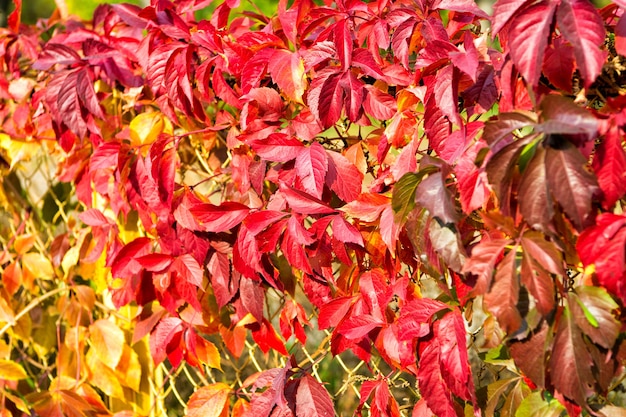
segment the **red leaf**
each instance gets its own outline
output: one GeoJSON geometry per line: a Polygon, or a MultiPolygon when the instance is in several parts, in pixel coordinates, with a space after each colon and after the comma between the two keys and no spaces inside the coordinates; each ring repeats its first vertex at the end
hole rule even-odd
{"type": "Polygon", "coordinates": [[[200,224],[201,230],[218,233],[230,230],[234,228],[244,220],[250,211],[249,207],[236,202],[226,201],[218,206],[207,203],[196,204],[189,209],[191,213],[200,224]]]}
{"type": "Polygon", "coordinates": [[[324,181],[328,168],[328,160],[324,147],[317,142],[313,142],[309,147],[302,147],[296,159],[296,170],[302,182],[304,190],[320,200],[324,187],[324,181]]]}
{"type": "Polygon", "coordinates": [[[89,209],[84,212],[79,214],[79,219],[84,223],[89,226],[96,227],[113,226],[115,225],[115,221],[105,216],[100,210],[94,209],[89,209]]]}
{"type": "Polygon", "coordinates": [[[558,95],[548,95],[542,101],[540,105],[542,122],[537,126],[537,130],[549,134],[583,135],[585,141],[593,140],[597,135],[598,125],[598,121],[588,110],[581,107],[576,104],[570,99],[566,97],[558,95]]]}
{"type": "Polygon", "coordinates": [[[7,24],[10,30],[14,32],[14,33],[18,33],[20,28],[21,20],[22,4],[22,0],[14,0],[14,4],[15,8],[12,13],[8,16],[7,20],[7,24]]]}
{"type": "Polygon", "coordinates": [[[336,327],[347,314],[355,298],[346,296],[337,298],[321,306],[318,318],[318,327],[321,331],[332,327],[336,327]]]}
{"type": "Polygon", "coordinates": [[[212,289],[219,307],[223,307],[232,300],[238,289],[238,282],[236,278],[239,276],[237,272],[231,271],[231,264],[226,254],[216,251],[211,256],[207,264],[207,270],[209,274],[212,289]]]}
{"type": "Polygon", "coordinates": [[[271,210],[263,210],[261,211],[251,212],[244,221],[244,223],[248,229],[253,235],[257,235],[269,226],[287,216],[288,214],[284,212],[275,211],[271,210]]]}
{"type": "Polygon", "coordinates": [[[291,209],[297,213],[304,214],[326,214],[333,213],[336,211],[323,202],[303,192],[284,185],[281,187],[281,191],[284,195],[291,209]]]}
{"type": "Polygon", "coordinates": [[[511,21],[511,26],[509,32],[510,39],[509,50],[513,61],[521,74],[531,87],[535,88],[538,83],[541,72],[544,54],[548,41],[551,25],[554,18],[555,10],[557,3],[546,0],[542,0],[523,9],[523,11],[515,14],[511,21]]]}
{"type": "Polygon", "coordinates": [[[474,386],[466,343],[466,336],[465,323],[462,314],[458,309],[454,309],[453,311],[443,316],[439,321],[435,329],[437,338],[439,342],[441,351],[441,368],[443,377],[452,393],[460,397],[465,400],[472,400],[474,396],[474,386]]]}
{"type": "Polygon", "coordinates": [[[174,260],[171,255],[164,254],[160,253],[151,253],[137,258],[137,260],[141,265],[144,268],[148,271],[161,273],[167,271],[174,260]]]}
{"type": "Polygon", "coordinates": [[[367,92],[363,103],[364,111],[369,115],[379,120],[387,120],[392,118],[397,112],[397,104],[395,99],[390,95],[373,86],[365,85],[365,88],[367,92]]]}
{"type": "Polygon", "coordinates": [[[583,231],[578,240],[576,247],[581,260],[586,267],[593,264],[600,284],[619,297],[626,303],[626,216],[604,213],[597,217],[595,225],[583,231]]]}
{"type": "Polygon", "coordinates": [[[434,98],[438,106],[453,124],[461,125],[461,121],[458,108],[458,86],[457,75],[454,67],[449,65],[439,71],[436,76],[432,88],[434,91],[434,98]]]}
{"type": "Polygon", "coordinates": [[[36,61],[32,65],[33,69],[43,71],[49,70],[54,64],[65,65],[71,65],[81,61],[81,56],[71,47],[63,44],[55,43],[48,43],[42,52],[38,56],[36,61]]]}
{"type": "Polygon", "coordinates": [[[148,254],[151,250],[152,244],[152,240],[146,237],[140,237],[125,245],[119,252],[111,264],[111,273],[113,277],[129,277],[138,272],[142,267],[137,258],[148,254]]]}
{"type": "Polygon", "coordinates": [[[358,196],[357,199],[350,202],[340,209],[350,216],[365,222],[373,222],[377,221],[384,209],[390,206],[391,202],[390,198],[381,194],[367,193],[363,193],[358,196]]]}
{"type": "Polygon", "coordinates": [[[572,46],[564,41],[562,37],[557,37],[546,50],[545,55],[545,59],[543,65],[543,72],[553,85],[567,92],[572,92],[572,77],[574,69],[574,51],[572,46]]]}
{"type": "Polygon", "coordinates": [[[385,76],[381,69],[379,64],[375,60],[372,54],[369,50],[361,48],[353,50],[352,62],[352,66],[360,68],[365,74],[371,77],[378,79],[384,79],[385,76]]]}
{"type": "Polygon", "coordinates": [[[250,145],[257,154],[263,158],[271,161],[282,162],[287,162],[296,158],[302,151],[304,147],[303,143],[297,139],[288,135],[281,133],[273,133],[266,138],[252,141],[250,145]]]}
{"type": "Polygon", "coordinates": [[[340,84],[341,74],[331,67],[320,71],[312,82],[307,95],[307,100],[310,110],[321,123],[325,130],[335,124],[341,116],[343,107],[345,94],[344,90],[340,84]]]}
{"type": "Polygon", "coordinates": [[[550,190],[565,212],[573,223],[577,230],[581,230],[593,221],[592,199],[599,189],[595,176],[586,170],[587,160],[575,146],[568,141],[564,141],[558,150],[548,146],[546,153],[546,174],[550,190]]]}
{"type": "Polygon", "coordinates": [[[400,315],[398,319],[399,335],[399,340],[409,340],[413,338],[420,338],[430,334],[430,323],[432,316],[440,311],[450,308],[446,304],[436,300],[428,298],[420,298],[411,301],[402,307],[400,315]]]}
{"type": "Polygon", "coordinates": [[[500,96],[500,93],[497,86],[496,86],[493,67],[489,66],[485,66],[478,76],[473,86],[463,91],[462,95],[465,101],[464,105],[467,107],[477,104],[485,111],[489,110],[500,96]]]}
{"type": "Polygon", "coordinates": [[[581,332],[572,316],[570,309],[566,307],[559,321],[550,358],[550,365],[551,379],[556,389],[564,395],[580,404],[585,404],[587,398],[595,392],[591,385],[595,379],[592,373],[593,360],[586,348],[581,332]]]}
{"type": "Polygon", "coordinates": [[[203,271],[196,259],[189,254],[184,254],[174,259],[171,269],[178,273],[178,279],[181,279],[188,283],[197,287],[201,287],[203,279],[203,271]]]}
{"type": "Polygon", "coordinates": [[[457,12],[462,13],[470,13],[478,17],[485,19],[489,17],[485,12],[476,5],[475,1],[471,0],[438,0],[432,2],[431,8],[441,10],[448,10],[457,12]]]}
{"type": "Polygon", "coordinates": [[[443,173],[436,172],[431,174],[426,178],[421,181],[417,187],[415,194],[415,201],[429,211],[430,215],[439,219],[446,224],[455,223],[459,218],[456,207],[455,201],[451,193],[446,186],[443,173]]]}
{"type": "Polygon", "coordinates": [[[286,356],[288,354],[283,342],[276,331],[268,320],[264,318],[260,324],[261,326],[259,330],[252,330],[252,336],[253,338],[263,352],[266,353],[271,349],[273,349],[279,353],[286,356]]]}
{"type": "Polygon", "coordinates": [[[179,338],[183,330],[183,324],[181,319],[176,317],[164,317],[159,323],[151,334],[150,337],[150,348],[153,360],[157,364],[161,363],[166,358],[167,354],[168,345],[177,335],[179,338]]]}
{"type": "Polygon", "coordinates": [[[370,331],[383,326],[384,322],[382,320],[366,314],[362,314],[364,315],[352,316],[343,321],[342,323],[336,331],[348,339],[355,340],[361,339],[367,335],[370,331]]]}
{"type": "Polygon", "coordinates": [[[345,92],[345,108],[348,119],[353,122],[357,122],[361,118],[363,111],[363,100],[365,91],[363,82],[358,79],[352,71],[346,71],[340,79],[340,85],[345,92]]]}
{"type": "Polygon", "coordinates": [[[364,244],[363,238],[359,230],[353,225],[345,220],[341,215],[336,215],[338,216],[333,216],[332,228],[333,232],[333,237],[338,240],[344,243],[353,243],[362,247],[364,244]]]}
{"type": "Polygon", "coordinates": [[[274,51],[268,63],[268,68],[273,80],[284,94],[292,100],[302,102],[303,95],[307,86],[304,65],[303,61],[299,53],[295,53],[287,50],[279,49],[274,51]]]}
{"type": "Polygon", "coordinates": [[[492,33],[494,37],[518,11],[520,9],[526,4],[531,2],[533,0],[498,0],[493,7],[492,28],[492,33]]]}
{"type": "Polygon", "coordinates": [[[453,52],[449,53],[450,59],[454,66],[468,75],[475,82],[479,63],[479,54],[473,42],[473,37],[469,32],[465,32],[464,41],[464,51],[453,52]]]}
{"type": "Polygon", "coordinates": [[[510,335],[519,329],[522,324],[522,319],[517,304],[519,297],[519,281],[516,264],[516,248],[513,248],[504,258],[497,268],[494,283],[490,290],[484,297],[484,302],[486,307],[498,320],[500,327],[510,335]]]}
{"type": "Polygon", "coordinates": [[[454,170],[458,183],[461,205],[463,212],[469,214],[475,210],[485,206],[490,195],[490,191],[488,184],[487,176],[484,168],[478,168],[475,163],[478,153],[482,151],[485,147],[485,143],[480,141],[471,146],[470,148],[466,150],[455,166],[454,170]]]}
{"type": "Polygon", "coordinates": [[[104,115],[95,92],[91,78],[91,70],[87,67],[83,67],[72,71],[67,74],[56,98],[60,118],[65,124],[69,128],[80,137],[86,136],[88,129],[88,125],[87,120],[83,117],[82,110],[84,108],[97,118],[104,119],[104,115]]]}
{"type": "Polygon", "coordinates": [[[482,239],[477,245],[472,248],[470,259],[464,265],[462,271],[465,274],[471,273],[478,277],[474,290],[475,294],[483,294],[488,291],[491,285],[492,277],[495,265],[505,246],[512,242],[507,239],[496,239],[492,240],[486,239],[482,239]]]}
{"type": "Polygon", "coordinates": [[[296,415],[304,417],[335,416],[334,406],[333,402],[327,390],[314,378],[310,375],[306,374],[299,381],[295,399],[295,403],[296,415]]]}
{"type": "Polygon", "coordinates": [[[233,247],[233,266],[243,275],[250,278],[257,278],[256,274],[261,270],[260,261],[261,257],[255,235],[244,225],[242,225],[239,230],[236,243],[233,247]]]}
{"type": "Polygon", "coordinates": [[[615,32],[615,46],[617,53],[621,55],[626,56],[626,16],[622,15],[615,26],[614,30],[615,32]]]}
{"type": "Polygon", "coordinates": [[[626,194],[626,153],[624,150],[622,136],[618,127],[612,126],[607,132],[597,148],[592,165],[597,177],[599,185],[603,192],[603,196],[602,205],[606,210],[610,210],[616,202],[626,194]]]}
{"type": "Polygon", "coordinates": [[[298,241],[298,236],[293,234],[293,233],[288,227],[285,231],[280,247],[287,260],[291,266],[304,272],[310,274],[312,274],[311,266],[306,252],[303,247],[303,244],[298,241]]]}
{"type": "MultiPolygon", "coordinates": [[[[529,225],[533,228],[540,230],[547,230],[554,214],[552,197],[550,193],[546,176],[545,159],[545,150],[539,145],[531,161],[527,165],[519,185],[518,196],[520,211],[529,225]]],[[[510,192],[506,189],[505,193],[510,192]]]]}
{"type": "Polygon", "coordinates": [[[362,188],[363,175],[354,164],[351,163],[346,157],[339,153],[327,150],[328,160],[328,170],[326,178],[326,183],[337,195],[341,199],[346,202],[350,202],[354,200],[360,195],[362,188]]]}
{"type": "Polygon", "coordinates": [[[512,341],[509,348],[511,355],[519,369],[535,384],[540,388],[544,388],[545,384],[546,358],[547,351],[550,352],[546,347],[546,343],[548,334],[552,337],[552,330],[549,325],[543,322],[540,329],[531,334],[529,337],[521,341],[512,341]]]}
{"type": "Polygon", "coordinates": [[[350,19],[344,19],[334,24],[334,42],[342,69],[345,70],[351,67],[352,63],[352,56],[353,46],[352,35],[350,27],[350,19]]]}
{"type": "Polygon", "coordinates": [[[563,35],[573,46],[577,65],[583,79],[586,89],[590,86],[601,72],[606,56],[606,52],[600,49],[605,39],[605,32],[603,20],[592,4],[586,0],[563,0],[559,5],[557,11],[557,22],[563,35]]]}
{"type": "Polygon", "coordinates": [[[265,297],[265,294],[262,288],[258,285],[257,281],[244,277],[242,277],[239,284],[240,296],[244,309],[248,311],[260,324],[263,320],[263,313],[265,297]]]}
{"type": "Polygon", "coordinates": [[[435,414],[438,417],[457,417],[452,396],[451,391],[444,381],[441,368],[441,347],[437,338],[435,338],[428,342],[426,347],[421,353],[419,364],[419,369],[417,378],[419,383],[420,391],[428,406],[435,414]]]}

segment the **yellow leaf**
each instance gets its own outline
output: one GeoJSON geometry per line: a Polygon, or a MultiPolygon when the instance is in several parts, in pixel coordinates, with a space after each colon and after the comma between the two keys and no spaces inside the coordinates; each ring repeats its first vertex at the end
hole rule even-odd
{"type": "Polygon", "coordinates": [[[89,383],[98,388],[107,395],[112,397],[124,399],[124,391],[119,379],[113,370],[99,360],[98,356],[91,349],[86,356],[87,365],[90,371],[89,383]]]}
{"type": "Polygon", "coordinates": [[[41,147],[37,142],[28,142],[15,140],[6,134],[0,133],[0,148],[4,149],[8,157],[11,169],[19,162],[29,160],[41,147]]]}
{"type": "Polygon", "coordinates": [[[50,260],[41,253],[25,253],[22,257],[22,266],[24,274],[24,281],[30,282],[30,279],[35,279],[37,278],[49,280],[55,277],[54,269],[50,260]]]}
{"type": "Polygon", "coordinates": [[[134,118],[129,125],[131,142],[133,146],[139,147],[143,145],[148,145],[156,141],[161,133],[172,134],[173,130],[171,122],[160,112],[153,112],[151,113],[141,113],[134,118]]]}
{"type": "Polygon", "coordinates": [[[140,391],[140,387],[142,372],[141,365],[139,361],[138,354],[126,344],[123,347],[123,353],[120,361],[115,371],[122,385],[126,386],[136,392],[140,391]]]}
{"type": "Polygon", "coordinates": [[[122,356],[125,340],[123,331],[112,321],[104,319],[100,319],[89,326],[91,348],[100,360],[103,363],[112,369],[116,368],[122,356]]]}
{"type": "Polygon", "coordinates": [[[8,380],[15,381],[27,378],[28,376],[27,374],[21,365],[13,361],[4,359],[0,359],[0,379],[4,380],[8,380]]]}
{"type": "Polygon", "coordinates": [[[64,272],[65,279],[68,277],[70,272],[72,268],[78,264],[80,254],[79,252],[80,248],[78,246],[74,246],[69,249],[65,254],[61,262],[61,266],[64,272]]]}
{"type": "Polygon", "coordinates": [[[228,409],[227,405],[229,395],[231,390],[229,386],[223,383],[215,383],[198,389],[191,397],[187,405],[186,417],[224,417],[228,415],[228,409]]]}

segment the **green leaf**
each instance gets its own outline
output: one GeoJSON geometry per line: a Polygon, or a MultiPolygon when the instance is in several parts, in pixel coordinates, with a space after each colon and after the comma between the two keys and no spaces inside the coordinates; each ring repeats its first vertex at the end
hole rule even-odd
{"type": "Polygon", "coordinates": [[[558,417],[562,415],[566,412],[565,408],[556,400],[548,400],[544,399],[541,392],[533,392],[523,400],[514,416],[517,417],[558,417]]]}
{"type": "Polygon", "coordinates": [[[415,206],[415,196],[416,190],[423,176],[416,173],[405,173],[395,185],[393,189],[391,205],[397,219],[402,221],[407,218],[409,213],[412,211],[415,206]]]}
{"type": "Polygon", "coordinates": [[[575,289],[575,293],[569,293],[572,314],[577,324],[585,334],[589,336],[593,342],[607,349],[612,348],[620,331],[620,323],[613,313],[618,307],[617,303],[611,298],[604,288],[592,286],[580,286],[575,289]]]}

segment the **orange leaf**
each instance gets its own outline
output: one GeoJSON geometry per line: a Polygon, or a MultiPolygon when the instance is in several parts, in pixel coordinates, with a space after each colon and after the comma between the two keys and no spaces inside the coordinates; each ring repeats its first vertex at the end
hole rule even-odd
{"type": "Polygon", "coordinates": [[[231,390],[229,386],[223,383],[215,383],[198,389],[191,397],[187,405],[187,412],[186,417],[226,417],[228,414],[228,398],[231,390]]]}
{"type": "Polygon", "coordinates": [[[15,294],[22,284],[23,279],[23,275],[21,267],[19,262],[15,261],[7,266],[4,270],[2,276],[2,282],[7,292],[11,295],[15,294]]]}
{"type": "Polygon", "coordinates": [[[123,331],[112,321],[102,319],[95,322],[89,327],[91,347],[94,351],[100,361],[112,369],[116,368],[122,356],[125,340],[123,331]]]}
{"type": "Polygon", "coordinates": [[[21,255],[29,251],[33,246],[35,242],[35,236],[29,234],[25,234],[17,237],[16,238],[13,245],[15,250],[18,255],[21,255]]]}

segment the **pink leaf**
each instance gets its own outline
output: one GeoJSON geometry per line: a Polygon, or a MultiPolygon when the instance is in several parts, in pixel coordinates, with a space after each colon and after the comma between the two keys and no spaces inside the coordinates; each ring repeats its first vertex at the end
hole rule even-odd
{"type": "Polygon", "coordinates": [[[334,404],[327,390],[314,378],[310,375],[306,374],[300,380],[297,390],[295,399],[296,415],[302,417],[335,416],[334,404]]]}

